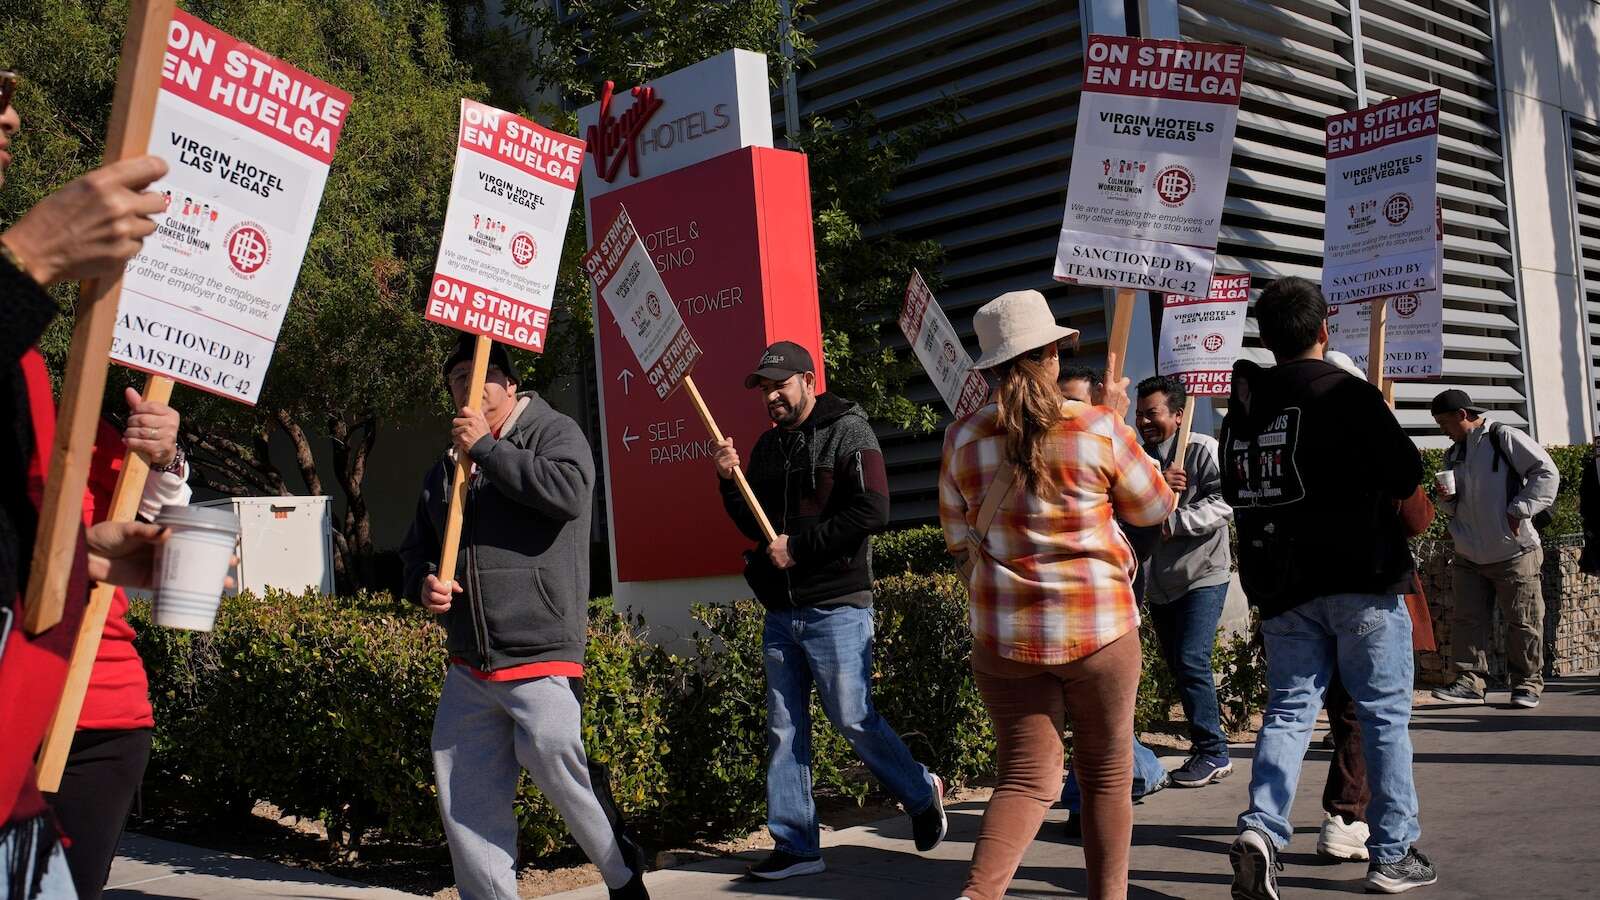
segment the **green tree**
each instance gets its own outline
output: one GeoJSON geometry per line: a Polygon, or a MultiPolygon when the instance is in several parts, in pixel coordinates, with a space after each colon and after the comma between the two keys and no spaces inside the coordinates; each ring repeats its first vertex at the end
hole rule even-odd
{"type": "MultiPolygon", "coordinates": [[[[180,387],[175,402],[186,418],[185,439],[200,483],[226,493],[291,493],[294,473],[311,493],[333,493],[318,471],[323,460],[347,502],[335,538],[339,571],[360,583],[370,582],[372,547],[362,480],[380,425],[444,403],[439,367],[455,332],[425,323],[419,314],[437,251],[451,177],[459,97],[498,100],[451,45],[452,31],[467,27],[460,7],[420,0],[196,0],[185,5],[193,14],[353,94],[351,111],[336,152],[316,225],[258,407],[251,408],[180,387]],[[297,461],[290,473],[279,470],[267,451],[275,431],[287,436],[297,461]]],[[[0,56],[25,76],[17,101],[25,126],[14,148],[17,159],[0,199],[0,222],[9,222],[56,186],[99,163],[126,15],[126,3],[79,0],[10,0],[0,12],[0,56]]],[[[41,343],[56,372],[67,353],[71,321],[64,316],[41,343]]],[[[114,387],[137,381],[133,373],[114,366],[114,387]]]]}
{"type": "MultiPolygon", "coordinates": [[[[935,110],[922,124],[902,129],[884,129],[865,109],[856,108],[838,122],[819,117],[804,121],[789,143],[809,156],[820,301],[830,388],[861,402],[876,421],[914,430],[930,430],[938,421],[940,410],[905,399],[903,386],[918,370],[915,360],[885,348],[912,268],[919,268],[934,286],[943,251],[935,241],[907,241],[875,229],[886,193],[925,145],[951,122],[950,110],[935,110]]],[[[766,54],[773,86],[789,72],[806,67],[813,44],[804,31],[806,0],[792,0],[796,27],[788,30],[778,0],[574,0],[554,5],[544,0],[507,0],[502,7],[533,52],[527,69],[529,86],[561,100],[562,108],[549,114],[576,134],[575,110],[597,99],[604,81],[613,80],[619,90],[669,73],[736,47],[766,54]],[[794,52],[786,55],[782,42],[786,33],[794,52]]],[[[589,287],[575,267],[567,266],[557,301],[570,346],[586,347],[593,328],[589,287]]],[[[575,208],[566,243],[569,251],[586,243],[581,201],[575,208]]],[[[540,363],[565,372],[574,365],[553,352],[540,363]]]]}

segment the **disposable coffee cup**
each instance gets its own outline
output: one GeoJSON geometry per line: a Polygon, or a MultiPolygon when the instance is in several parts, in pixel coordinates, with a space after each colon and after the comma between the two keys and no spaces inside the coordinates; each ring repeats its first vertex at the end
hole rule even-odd
{"type": "Polygon", "coordinates": [[[239,518],[229,509],[166,505],[156,519],[156,523],[170,530],[170,536],[157,548],[156,569],[157,577],[154,617],[157,624],[164,627],[206,632],[212,630],[219,607],[225,580],[240,532],[239,518]]]}
{"type": "Polygon", "coordinates": [[[1440,492],[1446,494],[1454,494],[1456,491],[1456,481],[1455,472],[1451,469],[1444,469],[1436,473],[1436,483],[1440,492]]]}

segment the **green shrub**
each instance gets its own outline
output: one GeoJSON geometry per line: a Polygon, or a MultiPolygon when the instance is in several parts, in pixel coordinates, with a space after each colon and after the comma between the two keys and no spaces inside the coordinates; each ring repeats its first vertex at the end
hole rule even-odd
{"type": "Polygon", "coordinates": [[[926,575],[956,571],[954,558],[949,555],[941,528],[932,524],[882,533],[871,537],[873,572],[878,577],[909,574],[926,575]]]}

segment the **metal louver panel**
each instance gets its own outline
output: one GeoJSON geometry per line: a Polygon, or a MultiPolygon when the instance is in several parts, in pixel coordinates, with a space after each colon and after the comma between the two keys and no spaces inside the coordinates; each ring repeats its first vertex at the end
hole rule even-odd
{"type": "Polygon", "coordinates": [[[1569,130],[1573,177],[1580,284],[1583,293],[1588,345],[1590,349],[1590,376],[1595,397],[1600,399],[1600,125],[1572,117],[1569,130]]]}

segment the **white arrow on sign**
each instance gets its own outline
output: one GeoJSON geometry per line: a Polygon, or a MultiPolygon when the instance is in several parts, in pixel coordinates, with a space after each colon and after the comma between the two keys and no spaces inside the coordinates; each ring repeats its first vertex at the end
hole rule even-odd
{"type": "Polygon", "coordinates": [[[625,448],[631,452],[631,443],[639,439],[639,436],[634,436],[629,433],[629,427],[625,425],[624,432],[621,438],[625,448]]]}
{"type": "Polygon", "coordinates": [[[625,368],[618,373],[617,380],[622,382],[625,397],[629,392],[629,384],[633,373],[629,370],[625,368]]]}

